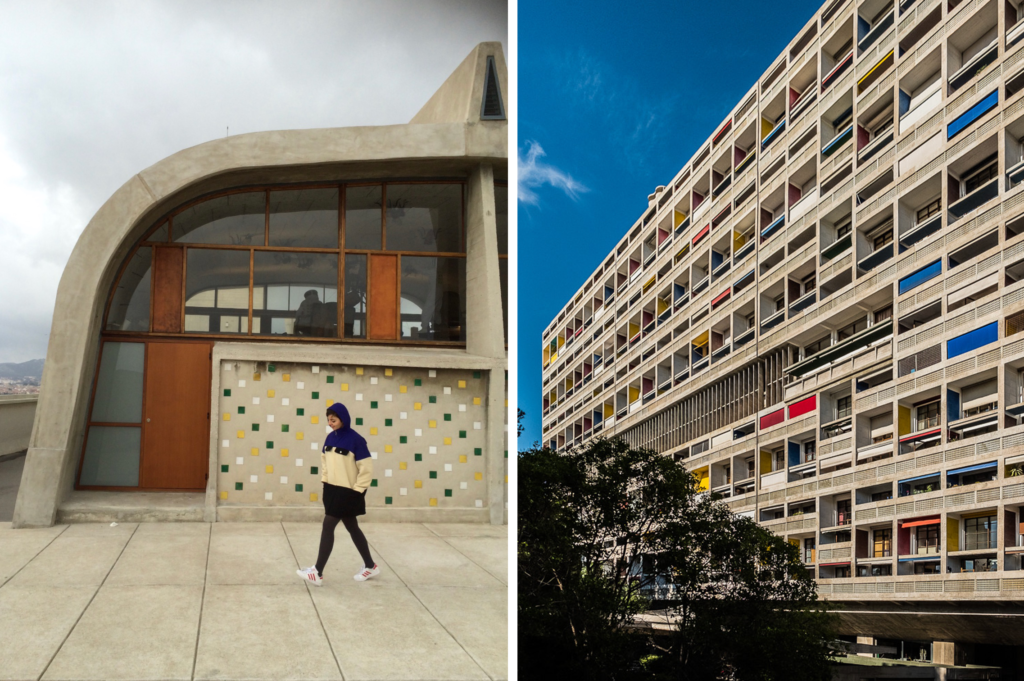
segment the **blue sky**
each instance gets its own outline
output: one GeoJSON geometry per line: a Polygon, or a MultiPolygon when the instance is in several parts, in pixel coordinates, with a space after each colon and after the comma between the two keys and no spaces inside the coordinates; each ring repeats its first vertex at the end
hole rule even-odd
{"type": "Polygon", "coordinates": [[[768,4],[746,0],[735,0],[725,5],[709,2],[622,3],[600,0],[584,4],[521,0],[518,5],[518,116],[519,177],[518,228],[519,279],[518,342],[518,406],[527,413],[520,449],[541,438],[541,332],[646,208],[648,195],[660,184],[667,184],[822,4],[817,0],[794,0],[768,4]]]}

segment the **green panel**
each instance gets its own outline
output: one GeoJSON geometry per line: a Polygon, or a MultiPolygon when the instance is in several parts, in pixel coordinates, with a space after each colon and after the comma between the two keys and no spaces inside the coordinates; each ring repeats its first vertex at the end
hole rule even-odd
{"type": "Polygon", "coordinates": [[[272,364],[269,364],[268,367],[268,371],[271,372],[275,372],[276,370],[276,365],[272,364]]]}
{"type": "Polygon", "coordinates": [[[256,423],[252,424],[252,431],[254,432],[258,432],[259,430],[259,424],[254,424],[256,423]]]}
{"type": "Polygon", "coordinates": [[[372,478],[370,487],[376,487],[378,486],[378,482],[377,479],[373,479],[372,478]]]}
{"type": "Polygon", "coordinates": [[[388,418],[389,419],[385,419],[385,426],[387,427],[391,427],[393,424],[392,419],[388,418]]]}
{"type": "Polygon", "coordinates": [[[479,371],[474,371],[473,374],[473,378],[476,379],[480,379],[481,377],[481,372],[479,371]]]}
{"type": "Polygon", "coordinates": [[[445,413],[444,416],[443,420],[446,421],[451,421],[451,414],[449,413],[445,413]]]}
{"type": "Polygon", "coordinates": [[[468,431],[461,430],[459,432],[459,437],[460,439],[464,439],[468,436],[466,434],[467,432],[468,431]]]}

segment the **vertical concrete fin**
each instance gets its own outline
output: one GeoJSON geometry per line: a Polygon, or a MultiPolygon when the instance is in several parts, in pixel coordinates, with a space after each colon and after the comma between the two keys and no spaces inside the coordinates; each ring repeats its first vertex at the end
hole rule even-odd
{"type": "Polygon", "coordinates": [[[485,42],[477,45],[412,119],[409,123],[453,123],[478,122],[482,120],[504,120],[507,103],[507,68],[500,42],[485,42]],[[500,116],[493,115],[496,109],[500,109],[500,116]]]}

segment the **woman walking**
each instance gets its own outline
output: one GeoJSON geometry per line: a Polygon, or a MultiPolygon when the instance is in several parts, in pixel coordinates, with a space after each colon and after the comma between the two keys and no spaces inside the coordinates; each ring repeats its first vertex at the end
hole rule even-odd
{"type": "Polygon", "coordinates": [[[325,511],[317,565],[296,571],[300,577],[318,586],[322,586],[322,573],[333,549],[335,528],[339,522],[343,523],[363,561],[363,567],[353,578],[358,581],[364,581],[379,574],[379,569],[371,557],[367,541],[357,522],[357,516],[365,514],[365,495],[372,478],[372,459],[364,438],[352,429],[350,416],[345,406],[337,402],[327,409],[328,424],[332,430],[328,435],[322,449],[321,481],[325,484],[322,495],[325,511]]]}

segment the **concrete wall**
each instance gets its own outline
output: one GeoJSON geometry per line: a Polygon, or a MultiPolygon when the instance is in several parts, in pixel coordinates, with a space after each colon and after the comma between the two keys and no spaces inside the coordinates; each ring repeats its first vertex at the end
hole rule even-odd
{"type": "Polygon", "coordinates": [[[22,451],[27,449],[34,421],[38,399],[38,395],[6,395],[0,397],[0,456],[22,451]]]}

